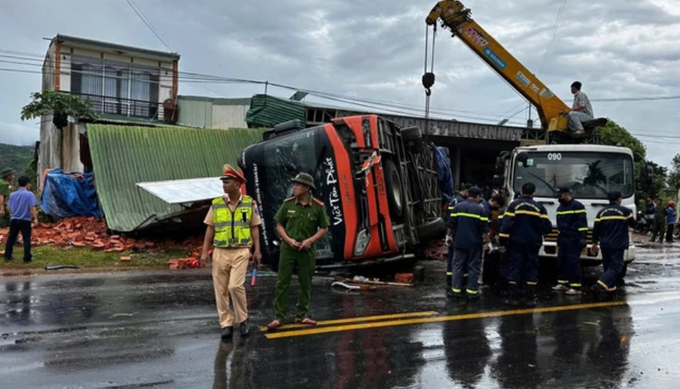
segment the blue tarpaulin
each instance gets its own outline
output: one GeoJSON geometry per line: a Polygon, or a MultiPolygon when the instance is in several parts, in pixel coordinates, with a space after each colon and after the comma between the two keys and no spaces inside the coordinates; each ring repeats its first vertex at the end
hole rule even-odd
{"type": "Polygon", "coordinates": [[[55,217],[90,216],[102,218],[103,214],[100,208],[95,187],[93,181],[93,174],[89,173],[84,173],[64,172],[60,169],[53,169],[46,174],[43,190],[41,207],[45,213],[55,217]]]}
{"type": "Polygon", "coordinates": [[[441,190],[447,204],[450,203],[453,198],[454,192],[454,184],[452,172],[450,166],[449,160],[444,147],[435,147],[435,151],[437,166],[440,190],[441,190]]]}

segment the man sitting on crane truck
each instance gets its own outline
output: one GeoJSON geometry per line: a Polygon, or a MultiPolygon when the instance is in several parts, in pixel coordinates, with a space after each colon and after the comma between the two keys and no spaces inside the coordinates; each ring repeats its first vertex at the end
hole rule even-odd
{"type": "Polygon", "coordinates": [[[576,135],[580,136],[585,134],[583,123],[594,119],[594,115],[592,106],[586,94],[581,91],[582,83],[578,81],[576,81],[571,84],[571,91],[574,96],[573,106],[570,111],[562,113],[567,116],[569,120],[568,128],[576,135]]]}

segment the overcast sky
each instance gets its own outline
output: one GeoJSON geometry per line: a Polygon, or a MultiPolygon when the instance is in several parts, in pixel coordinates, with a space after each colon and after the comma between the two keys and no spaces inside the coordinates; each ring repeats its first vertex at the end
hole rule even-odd
{"type": "MultiPolygon", "coordinates": [[[[422,106],[425,100],[420,80],[423,70],[424,18],[436,2],[427,0],[306,0],[212,1],[134,0],[168,45],[181,55],[180,70],[229,77],[264,80],[326,92],[422,106]]],[[[623,0],[617,1],[567,0],[546,66],[539,72],[561,2],[554,0],[489,1],[469,0],[464,3],[472,9],[474,18],[570,106],[569,84],[575,80],[583,81],[583,89],[592,99],[603,98],[680,95],[680,0],[623,0]]],[[[0,49],[44,55],[49,42],[42,39],[59,33],[153,49],[167,50],[138,17],[125,0],[0,0],[0,49]]],[[[459,40],[441,30],[437,40],[435,71],[437,79],[432,96],[431,107],[452,110],[450,117],[463,121],[499,121],[522,109],[522,99],[459,40]]],[[[679,140],[662,136],[679,136],[680,100],[630,102],[593,102],[596,115],[611,117],[644,141],[652,160],[667,166],[674,154],[680,153],[679,140]]],[[[0,71],[0,143],[31,144],[38,139],[39,127],[35,121],[22,122],[19,117],[21,107],[29,102],[29,94],[41,87],[40,75],[0,71]]],[[[260,86],[180,83],[180,94],[245,98],[264,90],[260,86]]],[[[4,63],[0,57],[0,67],[37,71],[41,67],[4,63]]],[[[509,120],[519,125],[528,118],[525,110],[509,120]]],[[[289,98],[291,91],[270,88],[270,93],[289,98]]]]}

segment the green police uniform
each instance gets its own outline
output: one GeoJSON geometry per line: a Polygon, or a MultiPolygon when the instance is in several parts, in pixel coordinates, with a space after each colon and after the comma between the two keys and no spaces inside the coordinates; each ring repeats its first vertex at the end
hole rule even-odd
{"type": "Polygon", "coordinates": [[[9,197],[11,192],[9,183],[3,178],[0,178],[0,196],[3,196],[4,200],[4,208],[5,212],[4,216],[0,216],[0,228],[5,228],[9,226],[10,217],[10,213],[8,205],[9,197]]]}
{"type": "MultiPolygon", "coordinates": [[[[276,290],[275,307],[276,319],[285,319],[288,309],[290,284],[294,269],[297,264],[300,289],[296,312],[296,318],[303,318],[307,317],[311,295],[311,288],[312,278],[315,266],[315,248],[305,251],[299,251],[282,241],[280,249],[280,259],[276,290]]],[[[275,221],[283,227],[290,238],[300,243],[316,234],[319,229],[327,228],[330,223],[324,204],[310,195],[309,201],[304,205],[294,198],[287,198],[275,216],[275,221]]]]}

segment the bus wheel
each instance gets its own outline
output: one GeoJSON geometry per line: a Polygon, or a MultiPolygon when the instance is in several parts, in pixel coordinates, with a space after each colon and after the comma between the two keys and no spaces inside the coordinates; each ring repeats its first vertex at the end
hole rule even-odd
{"type": "Polygon", "coordinates": [[[422,139],[422,134],[419,128],[417,127],[410,127],[406,128],[403,128],[401,131],[402,139],[405,145],[413,141],[422,139]]]}
{"type": "Polygon", "coordinates": [[[385,165],[385,181],[390,212],[393,218],[401,220],[403,213],[404,203],[403,192],[399,173],[393,161],[389,160],[386,160],[385,165]]]}
{"type": "Polygon", "coordinates": [[[446,226],[442,218],[438,217],[416,227],[416,232],[418,239],[421,243],[425,243],[431,240],[443,238],[446,232],[446,226]]]}

